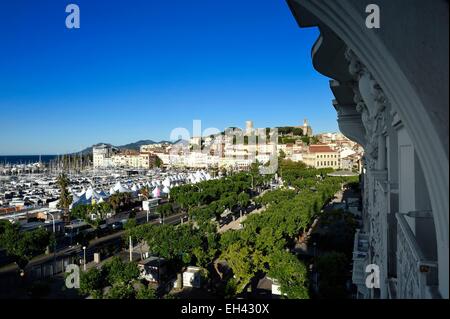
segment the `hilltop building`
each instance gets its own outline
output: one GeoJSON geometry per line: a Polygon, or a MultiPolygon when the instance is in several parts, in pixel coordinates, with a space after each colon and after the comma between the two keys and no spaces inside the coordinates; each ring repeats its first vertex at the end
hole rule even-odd
{"type": "Polygon", "coordinates": [[[254,130],[253,125],[253,121],[246,121],[246,126],[245,133],[246,135],[250,135],[252,134],[254,130]]]}
{"type": "Polygon", "coordinates": [[[313,136],[313,134],[312,127],[308,124],[308,120],[305,118],[302,126],[297,126],[302,129],[304,137],[305,136],[309,136],[309,137],[313,136]]]}

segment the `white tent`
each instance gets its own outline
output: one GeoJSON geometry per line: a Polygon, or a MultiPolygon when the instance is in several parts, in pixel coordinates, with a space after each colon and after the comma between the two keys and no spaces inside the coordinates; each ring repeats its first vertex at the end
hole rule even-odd
{"type": "Polygon", "coordinates": [[[86,190],[84,188],[84,186],[82,192],[78,193],[77,196],[79,198],[85,194],[86,192],[86,190]]]}
{"type": "Polygon", "coordinates": [[[152,192],[153,197],[156,198],[160,197],[161,195],[161,191],[159,187],[157,186],[152,192]]]}
{"type": "Polygon", "coordinates": [[[203,177],[203,173],[201,171],[197,171],[194,175],[196,179],[202,179],[203,177]]]}
{"type": "Polygon", "coordinates": [[[162,183],[163,186],[167,187],[171,185],[171,180],[168,178],[166,178],[162,183]]]}
{"type": "Polygon", "coordinates": [[[120,181],[116,183],[113,189],[114,189],[115,192],[124,193],[131,192],[128,188],[122,185],[120,181]]]}
{"type": "Polygon", "coordinates": [[[72,202],[76,202],[79,198],[79,197],[76,193],[72,193],[72,202]]]}
{"type": "Polygon", "coordinates": [[[93,200],[98,201],[98,200],[103,197],[98,193],[91,187],[89,187],[89,188],[84,195],[87,200],[93,200]]]}
{"type": "Polygon", "coordinates": [[[107,193],[103,190],[102,189],[99,193],[99,195],[103,198],[107,198],[108,197],[107,193]]]}
{"type": "Polygon", "coordinates": [[[92,204],[92,199],[88,199],[86,196],[86,193],[77,199],[77,201],[73,201],[71,205],[70,204],[70,209],[79,205],[88,205],[92,204]]]}
{"type": "Polygon", "coordinates": [[[168,194],[170,193],[170,188],[167,186],[165,186],[162,191],[163,193],[168,194]]]}

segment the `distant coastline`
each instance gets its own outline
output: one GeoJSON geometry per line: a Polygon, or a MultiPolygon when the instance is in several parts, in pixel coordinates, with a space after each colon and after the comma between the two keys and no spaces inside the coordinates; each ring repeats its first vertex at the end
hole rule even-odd
{"type": "Polygon", "coordinates": [[[48,163],[52,160],[56,159],[59,155],[0,155],[0,166],[7,164],[17,165],[18,164],[25,164],[36,163],[40,161],[44,163],[48,163]]]}

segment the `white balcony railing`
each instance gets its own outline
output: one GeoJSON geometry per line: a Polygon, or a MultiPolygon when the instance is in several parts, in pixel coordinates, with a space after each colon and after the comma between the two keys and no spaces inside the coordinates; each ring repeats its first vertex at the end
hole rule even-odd
{"type": "Polygon", "coordinates": [[[410,227],[403,214],[396,214],[397,222],[397,294],[397,298],[402,299],[419,299],[430,298],[434,287],[430,285],[430,280],[436,272],[437,262],[426,259],[423,254],[410,227]]]}
{"type": "Polygon", "coordinates": [[[352,282],[356,285],[365,285],[365,280],[366,276],[365,269],[368,263],[368,258],[369,246],[368,235],[364,233],[357,230],[355,234],[353,254],[353,261],[352,282]]]}

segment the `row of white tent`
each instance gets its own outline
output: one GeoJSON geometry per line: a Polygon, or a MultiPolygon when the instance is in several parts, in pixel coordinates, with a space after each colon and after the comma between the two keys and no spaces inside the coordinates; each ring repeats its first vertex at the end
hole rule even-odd
{"type": "Polygon", "coordinates": [[[135,183],[130,187],[124,185],[119,181],[112,187],[110,189],[108,193],[102,190],[97,192],[92,186],[78,194],[73,192],[72,191],[73,200],[71,206],[71,208],[81,205],[91,204],[93,202],[100,203],[105,201],[110,196],[116,193],[131,193],[136,196],[143,187],[148,187],[151,192],[153,198],[159,197],[163,194],[169,194],[172,187],[176,187],[186,183],[191,183],[193,184],[212,179],[209,173],[201,171],[196,171],[198,172],[187,174],[179,174],[166,177],[163,181],[159,180],[149,181],[145,183],[135,183]]]}

